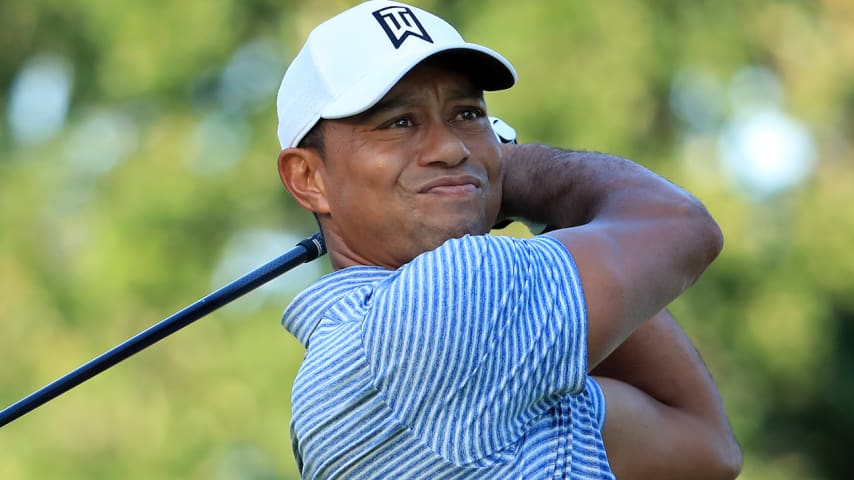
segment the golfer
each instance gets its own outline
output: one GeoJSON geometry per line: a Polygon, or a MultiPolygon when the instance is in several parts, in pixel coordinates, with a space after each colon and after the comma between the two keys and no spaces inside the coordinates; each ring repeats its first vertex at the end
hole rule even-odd
{"type": "Polygon", "coordinates": [[[697,353],[665,307],[695,282],[722,248],[721,232],[702,204],[688,193],[633,162],[613,156],[499,142],[489,120],[482,92],[511,88],[518,76],[508,60],[488,48],[465,42],[451,25],[426,11],[399,3],[380,0],[363,3],[317,26],[287,70],[278,93],[279,175],[297,202],[318,218],[334,270],[296,297],[284,313],[283,324],[307,349],[293,388],[291,438],[302,478],[423,479],[734,479],[741,467],[741,456],[715,386],[697,353]],[[548,232],[527,240],[489,235],[492,226],[511,217],[548,225],[548,232]]]}

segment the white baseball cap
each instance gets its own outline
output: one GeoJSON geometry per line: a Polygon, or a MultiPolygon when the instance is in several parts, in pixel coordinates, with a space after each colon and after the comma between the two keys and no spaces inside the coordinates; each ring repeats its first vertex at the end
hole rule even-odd
{"type": "Polygon", "coordinates": [[[277,95],[278,135],[282,148],[295,147],[320,119],[344,118],[364,112],[377,103],[406,73],[423,60],[438,53],[463,56],[465,61],[460,63],[482,89],[489,91],[510,88],[518,78],[513,66],[502,56],[489,48],[466,42],[455,28],[442,19],[426,11],[400,3],[384,0],[372,0],[351,8],[319,25],[312,32],[284,75],[277,95]]]}

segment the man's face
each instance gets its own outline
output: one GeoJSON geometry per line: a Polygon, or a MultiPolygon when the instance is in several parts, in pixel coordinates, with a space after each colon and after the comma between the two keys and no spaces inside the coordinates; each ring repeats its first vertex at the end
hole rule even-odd
{"type": "Polygon", "coordinates": [[[329,212],[319,212],[327,239],[344,259],[341,266],[356,264],[375,265],[396,268],[423,252],[434,249],[451,238],[488,232],[498,213],[501,195],[501,149],[492,131],[481,92],[466,76],[433,62],[425,62],[411,71],[372,109],[357,116],[341,120],[326,120],[324,127],[325,156],[320,168],[329,212]]]}

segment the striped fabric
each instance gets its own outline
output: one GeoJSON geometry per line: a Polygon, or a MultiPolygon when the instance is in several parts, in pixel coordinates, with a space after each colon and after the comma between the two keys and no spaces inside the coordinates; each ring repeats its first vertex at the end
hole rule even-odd
{"type": "Polygon", "coordinates": [[[306,346],[306,356],[293,386],[291,436],[302,478],[549,479],[612,479],[600,433],[606,409],[600,387],[586,375],[586,318],[580,281],[570,253],[557,241],[546,236],[526,240],[486,235],[451,240],[395,271],[366,266],[352,267],[327,275],[298,296],[285,312],[282,324],[306,346]]]}

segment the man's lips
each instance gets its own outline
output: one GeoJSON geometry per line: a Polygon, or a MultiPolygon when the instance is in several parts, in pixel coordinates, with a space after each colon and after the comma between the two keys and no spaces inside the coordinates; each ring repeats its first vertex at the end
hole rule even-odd
{"type": "Polygon", "coordinates": [[[469,194],[477,192],[481,186],[481,181],[478,177],[467,175],[462,176],[442,177],[431,181],[425,184],[419,191],[419,193],[436,194],[469,194]]]}

